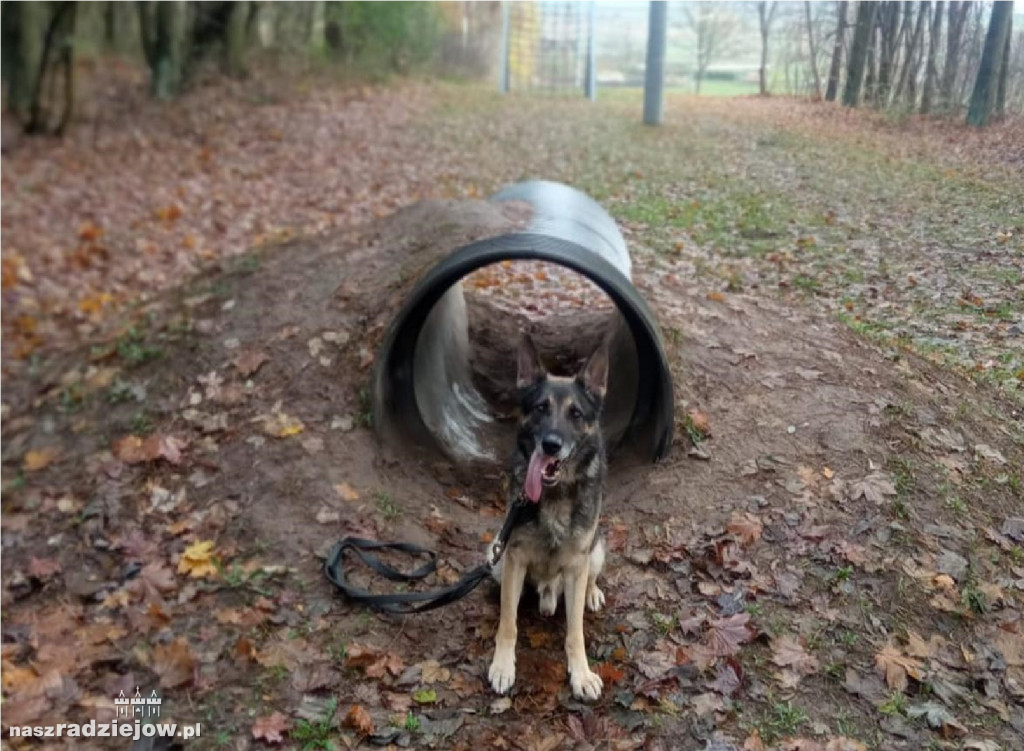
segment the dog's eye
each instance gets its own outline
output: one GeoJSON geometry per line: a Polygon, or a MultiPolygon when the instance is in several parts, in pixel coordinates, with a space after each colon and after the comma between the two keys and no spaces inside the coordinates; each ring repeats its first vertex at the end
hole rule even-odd
{"type": "Polygon", "coordinates": [[[577,420],[582,418],[583,414],[580,408],[576,405],[572,405],[568,411],[570,418],[577,420]]]}
{"type": "Polygon", "coordinates": [[[547,401],[543,401],[535,405],[534,411],[539,414],[547,414],[549,410],[549,406],[547,401]]]}

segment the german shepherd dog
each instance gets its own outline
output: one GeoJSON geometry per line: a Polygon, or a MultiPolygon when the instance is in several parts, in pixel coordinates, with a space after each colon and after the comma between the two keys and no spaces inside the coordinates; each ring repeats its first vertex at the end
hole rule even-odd
{"type": "Polygon", "coordinates": [[[529,503],[525,519],[512,530],[501,562],[493,573],[501,585],[501,611],[494,656],[488,673],[491,686],[498,694],[505,694],[515,682],[515,653],[518,605],[526,578],[537,587],[540,611],[547,616],[553,614],[564,591],[567,626],[565,647],[572,692],[578,699],[597,700],[604,686],[601,678],[588,667],[583,630],[584,607],[597,612],[606,601],[596,582],[605,560],[604,538],[598,534],[606,466],[605,450],[599,424],[607,383],[609,357],[607,343],[601,346],[574,377],[550,376],[541,364],[532,341],[525,335],[518,353],[517,387],[519,392],[521,418],[510,472],[509,503],[522,494],[529,503]]]}

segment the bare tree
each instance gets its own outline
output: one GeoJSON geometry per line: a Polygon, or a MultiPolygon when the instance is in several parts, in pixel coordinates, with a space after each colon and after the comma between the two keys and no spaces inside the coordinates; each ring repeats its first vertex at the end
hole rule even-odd
{"type": "Polygon", "coordinates": [[[858,2],[854,34],[849,55],[846,80],[843,95],[843,105],[849,107],[856,107],[860,101],[861,89],[864,81],[872,33],[874,29],[875,14],[878,7],[877,3],[858,2]]]}
{"type": "Polygon", "coordinates": [[[817,62],[817,52],[815,41],[811,10],[811,3],[805,0],[805,9],[810,59],[810,64],[814,89],[814,99],[819,101],[822,97],[821,82],[817,62]]]}
{"type": "Polygon", "coordinates": [[[834,43],[825,98],[829,101],[835,101],[838,93],[842,61],[848,4],[846,0],[840,0],[837,4],[837,20],[834,43]]]}
{"type": "Polygon", "coordinates": [[[766,73],[768,56],[768,43],[770,26],[777,6],[776,2],[767,3],[763,1],[758,3],[759,24],[761,39],[761,57],[759,71],[759,92],[762,97],[768,94],[766,73]]]}
{"type": "Polygon", "coordinates": [[[932,106],[934,92],[937,84],[938,73],[937,60],[937,53],[941,38],[944,0],[938,0],[935,5],[935,9],[932,19],[929,37],[928,52],[926,63],[925,79],[920,110],[921,114],[929,114],[932,106]]]}
{"type": "Polygon", "coordinates": [[[920,51],[925,21],[930,13],[930,3],[926,0],[919,3],[916,20],[913,33],[905,36],[904,58],[900,76],[894,96],[895,101],[905,99],[912,108],[916,101],[916,84],[920,63],[920,51]]]}
{"type": "Polygon", "coordinates": [[[962,37],[966,19],[970,8],[970,3],[965,0],[950,0],[947,15],[948,24],[945,64],[942,79],[940,93],[942,108],[948,110],[954,108],[954,91],[960,59],[962,37]]]}
{"type": "Polygon", "coordinates": [[[704,76],[710,63],[727,50],[738,27],[735,19],[730,13],[722,11],[722,7],[712,3],[698,2],[695,10],[686,7],[685,12],[687,21],[697,38],[697,61],[695,87],[699,95],[704,76]]]}
{"type": "Polygon", "coordinates": [[[995,109],[996,117],[1000,119],[1004,118],[1006,113],[1006,102],[1011,56],[1011,48],[1013,36],[1012,21],[1012,12],[1008,21],[1008,26],[996,96],[995,109]]]}
{"type": "Polygon", "coordinates": [[[1012,0],[997,0],[993,6],[980,63],[967,117],[967,124],[981,128],[988,125],[995,102],[1010,26],[1013,4],[1012,0]]]}

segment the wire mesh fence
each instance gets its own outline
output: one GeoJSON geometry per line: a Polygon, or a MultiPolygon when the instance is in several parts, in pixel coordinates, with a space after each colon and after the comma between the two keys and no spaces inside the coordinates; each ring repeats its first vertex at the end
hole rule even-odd
{"type": "Polygon", "coordinates": [[[589,3],[539,1],[535,2],[504,2],[502,10],[502,53],[500,87],[503,92],[526,91],[563,95],[580,94],[594,99],[594,4],[589,3]]]}

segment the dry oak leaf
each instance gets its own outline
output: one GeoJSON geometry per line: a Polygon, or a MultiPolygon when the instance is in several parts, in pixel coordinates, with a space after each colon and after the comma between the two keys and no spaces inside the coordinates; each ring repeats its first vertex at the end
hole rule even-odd
{"type": "Polygon", "coordinates": [[[747,513],[741,514],[735,513],[726,528],[727,532],[736,536],[741,544],[745,546],[751,545],[759,539],[762,533],[763,527],[762,523],[754,515],[747,513]]]}
{"type": "Polygon", "coordinates": [[[151,669],[159,676],[161,688],[173,688],[187,684],[193,680],[198,663],[187,642],[183,637],[178,637],[168,644],[159,644],[153,649],[151,669]]]}
{"type": "Polygon", "coordinates": [[[806,675],[818,671],[819,665],[817,658],[807,652],[801,642],[788,635],[784,635],[772,641],[772,649],[773,653],[772,662],[780,667],[790,667],[806,675]]]}
{"type": "Polygon", "coordinates": [[[441,666],[437,660],[428,660],[418,665],[421,669],[421,683],[425,684],[446,683],[451,679],[451,673],[449,669],[441,666]]]}
{"type": "Polygon", "coordinates": [[[285,733],[291,728],[291,722],[286,716],[279,712],[275,712],[268,716],[257,718],[252,727],[252,735],[255,740],[262,740],[270,744],[275,744],[283,742],[285,733]]]}
{"type": "Polygon", "coordinates": [[[366,709],[359,705],[353,705],[346,714],[343,725],[356,731],[363,736],[371,735],[374,731],[374,727],[372,719],[366,709]]]}
{"type": "Polygon", "coordinates": [[[751,641],[755,637],[755,632],[749,625],[750,614],[746,613],[740,613],[724,618],[709,622],[708,643],[716,657],[730,656],[738,652],[741,644],[751,641]]]}
{"type": "Polygon", "coordinates": [[[923,666],[919,660],[902,654],[891,642],[885,646],[875,657],[876,670],[878,674],[884,677],[889,688],[895,691],[904,692],[908,685],[908,676],[920,681],[924,675],[923,666]]]}
{"type": "Polygon", "coordinates": [[[214,541],[197,541],[191,545],[183,552],[177,568],[179,574],[187,574],[192,578],[204,578],[216,576],[219,571],[213,559],[214,541]]]}
{"type": "Polygon", "coordinates": [[[57,457],[59,453],[58,449],[52,447],[49,447],[37,450],[30,450],[24,455],[23,462],[24,471],[31,472],[39,471],[50,465],[57,457]]]}

